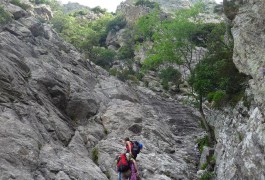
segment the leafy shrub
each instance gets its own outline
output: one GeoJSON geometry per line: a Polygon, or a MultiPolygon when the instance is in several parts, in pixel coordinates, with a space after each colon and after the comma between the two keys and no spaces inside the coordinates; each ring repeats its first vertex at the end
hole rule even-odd
{"type": "Polygon", "coordinates": [[[111,75],[115,76],[120,80],[124,82],[128,80],[132,81],[133,83],[137,84],[139,83],[139,79],[137,77],[137,73],[133,71],[134,70],[130,67],[127,69],[119,70],[114,68],[109,71],[111,75]]]}
{"type": "Polygon", "coordinates": [[[95,63],[96,64],[102,67],[107,69],[111,67],[115,57],[116,53],[115,51],[109,49],[98,47],[94,47],[92,50],[92,57],[91,57],[95,63]]]}
{"type": "Polygon", "coordinates": [[[120,60],[132,59],[134,56],[134,48],[130,45],[125,45],[121,47],[118,52],[117,58],[120,60]]]}
{"type": "Polygon", "coordinates": [[[168,90],[169,88],[168,82],[171,82],[175,84],[175,85],[179,85],[181,78],[181,73],[176,69],[171,66],[169,67],[168,67],[160,71],[159,76],[159,77],[162,81],[162,85],[165,90],[168,90]]]}
{"type": "Polygon", "coordinates": [[[118,71],[117,72],[116,77],[120,80],[124,82],[125,82],[125,81],[130,79],[130,75],[133,73],[128,69],[124,69],[126,70],[118,71]]]}
{"type": "Polygon", "coordinates": [[[207,162],[203,164],[202,164],[200,168],[201,170],[205,170],[207,168],[208,164],[207,162]]]}
{"type": "Polygon", "coordinates": [[[54,29],[59,33],[61,33],[68,28],[68,23],[69,25],[70,20],[68,16],[63,14],[64,13],[60,12],[58,13],[52,18],[51,22],[53,26],[54,29]]]}
{"type": "Polygon", "coordinates": [[[116,32],[125,27],[127,23],[126,19],[122,16],[120,15],[116,17],[112,20],[108,22],[106,26],[106,30],[107,32],[111,31],[115,31],[116,32]]]}
{"type": "Polygon", "coordinates": [[[95,13],[100,13],[104,14],[106,11],[106,9],[103,9],[99,6],[97,6],[91,9],[91,11],[93,11],[95,13]]]}
{"type": "Polygon", "coordinates": [[[20,0],[11,0],[10,3],[20,7],[25,10],[28,10],[26,9],[30,8],[30,6],[21,2],[20,0]]]}
{"type": "Polygon", "coordinates": [[[216,175],[215,174],[214,172],[206,172],[201,176],[200,180],[209,180],[216,175]]]}
{"type": "Polygon", "coordinates": [[[94,163],[98,165],[98,161],[99,155],[98,148],[93,148],[92,153],[92,159],[94,163]]]}
{"type": "Polygon", "coordinates": [[[208,92],[207,99],[210,103],[211,102],[212,102],[215,92],[210,92],[209,94],[208,92]]]}
{"type": "Polygon", "coordinates": [[[11,15],[11,14],[4,10],[4,9],[1,5],[0,7],[0,24],[3,25],[7,23],[12,20],[11,15]]]}
{"type": "Polygon", "coordinates": [[[215,107],[220,107],[223,103],[226,97],[226,93],[224,91],[220,90],[219,90],[215,92],[213,96],[213,97],[212,101],[213,100],[215,104],[215,107]]]}
{"type": "Polygon", "coordinates": [[[197,140],[198,146],[200,153],[202,153],[204,145],[205,146],[209,146],[208,136],[206,134],[204,137],[197,140]]]}
{"type": "Polygon", "coordinates": [[[72,13],[71,12],[71,16],[76,17],[77,16],[81,16],[79,15],[83,16],[88,14],[88,10],[84,9],[80,9],[82,10],[78,10],[72,13]]]}

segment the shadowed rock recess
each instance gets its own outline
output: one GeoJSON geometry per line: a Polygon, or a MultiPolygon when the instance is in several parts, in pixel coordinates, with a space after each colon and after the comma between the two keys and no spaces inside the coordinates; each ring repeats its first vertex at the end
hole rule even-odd
{"type": "MultiPolygon", "coordinates": [[[[144,143],[144,151],[138,156],[142,179],[158,180],[181,179],[196,179],[196,157],[193,149],[196,138],[202,133],[198,125],[199,118],[192,109],[183,106],[172,100],[164,99],[144,88],[131,87],[111,76],[105,71],[82,57],[73,46],[63,41],[48,25],[40,23],[38,20],[24,12],[20,7],[12,8],[12,13],[17,15],[15,19],[0,28],[0,179],[33,180],[94,180],[117,179],[114,161],[115,155],[124,150],[121,139],[127,135],[144,143]]],[[[6,3],[4,8],[8,9],[6,3]]]]}

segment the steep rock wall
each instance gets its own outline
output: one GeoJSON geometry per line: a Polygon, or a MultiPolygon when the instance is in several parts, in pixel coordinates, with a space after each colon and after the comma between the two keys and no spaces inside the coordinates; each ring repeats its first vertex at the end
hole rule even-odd
{"type": "Polygon", "coordinates": [[[226,14],[233,38],[234,42],[234,54],[233,59],[236,66],[240,71],[250,76],[249,85],[246,91],[246,97],[234,108],[230,108],[220,112],[211,113],[210,122],[216,127],[216,135],[218,143],[216,147],[217,164],[216,167],[217,179],[223,180],[236,179],[265,179],[265,160],[264,162],[265,156],[265,136],[264,132],[265,128],[264,122],[265,94],[265,80],[264,76],[265,56],[264,52],[265,36],[264,26],[265,24],[265,2],[261,0],[245,1],[231,1],[224,1],[224,10],[226,14]]]}

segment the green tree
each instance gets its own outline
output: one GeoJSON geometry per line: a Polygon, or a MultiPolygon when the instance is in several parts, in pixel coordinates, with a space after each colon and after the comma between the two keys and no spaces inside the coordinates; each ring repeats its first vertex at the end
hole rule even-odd
{"type": "Polygon", "coordinates": [[[161,25],[160,12],[158,9],[155,9],[148,14],[138,19],[134,28],[135,40],[138,41],[140,40],[141,42],[145,40],[153,40],[153,36],[155,32],[159,29],[161,25]]]}
{"type": "Polygon", "coordinates": [[[154,45],[151,51],[149,56],[146,60],[144,64],[146,68],[153,67],[157,67],[161,64],[167,62],[174,63],[185,66],[192,72],[192,64],[197,60],[196,57],[197,52],[194,51],[195,45],[196,45],[194,41],[192,36],[195,32],[199,23],[196,20],[196,15],[200,12],[203,7],[203,4],[197,4],[193,8],[189,9],[180,10],[176,13],[176,17],[172,20],[166,20],[155,24],[159,24],[158,28],[152,28],[156,31],[152,36],[154,40],[154,45]]]}
{"type": "MultiPolygon", "coordinates": [[[[215,103],[215,105],[220,106],[226,101],[230,101],[233,97],[242,92],[245,88],[245,84],[247,77],[239,72],[235,66],[232,59],[233,55],[233,44],[226,44],[224,40],[224,36],[226,29],[225,23],[215,24],[215,26],[211,30],[209,34],[205,38],[205,46],[208,50],[208,52],[203,60],[198,63],[193,71],[190,79],[190,83],[193,88],[197,94],[197,97],[199,101],[199,108],[203,116],[205,117],[202,106],[203,100],[210,96],[215,103]]],[[[210,126],[205,128],[209,131],[214,131],[210,126]]],[[[207,24],[206,27],[210,27],[207,24]]]]}

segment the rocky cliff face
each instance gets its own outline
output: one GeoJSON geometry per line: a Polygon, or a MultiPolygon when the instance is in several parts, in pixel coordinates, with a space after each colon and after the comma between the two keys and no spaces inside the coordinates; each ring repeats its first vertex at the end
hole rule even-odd
{"type": "Polygon", "coordinates": [[[234,41],[234,54],[233,58],[236,66],[240,71],[250,76],[249,87],[246,91],[247,97],[234,108],[221,113],[221,111],[212,116],[211,122],[215,125],[217,138],[218,143],[216,147],[217,163],[216,169],[217,175],[217,179],[234,179],[265,179],[265,172],[264,170],[265,164],[264,160],[265,156],[264,152],[265,142],[264,126],[265,90],[264,77],[265,73],[265,58],[264,50],[265,34],[264,32],[265,2],[261,0],[255,0],[253,1],[224,1],[225,12],[232,27],[231,31],[234,41]]]}
{"type": "Polygon", "coordinates": [[[132,87],[113,78],[105,71],[82,57],[73,46],[65,42],[46,24],[41,23],[35,18],[24,12],[21,8],[17,7],[11,11],[8,7],[10,4],[1,2],[5,9],[14,15],[14,19],[9,24],[1,25],[0,36],[0,142],[0,179],[35,180],[53,179],[60,180],[117,179],[114,161],[115,155],[125,150],[120,141],[127,135],[144,143],[144,149],[139,158],[142,179],[196,179],[196,155],[193,149],[196,139],[201,133],[198,123],[199,118],[193,110],[179,104],[175,101],[161,98],[153,92],[142,87],[132,87]]]}
{"type": "MultiPolygon", "coordinates": [[[[163,11],[167,13],[174,13],[176,10],[186,8],[190,8],[193,3],[195,3],[200,2],[197,0],[151,0],[149,1],[158,3],[162,10],[163,11]]],[[[121,4],[133,5],[139,0],[127,0],[121,4]]],[[[215,3],[215,1],[213,0],[203,0],[203,2],[208,3],[215,3]]]]}

